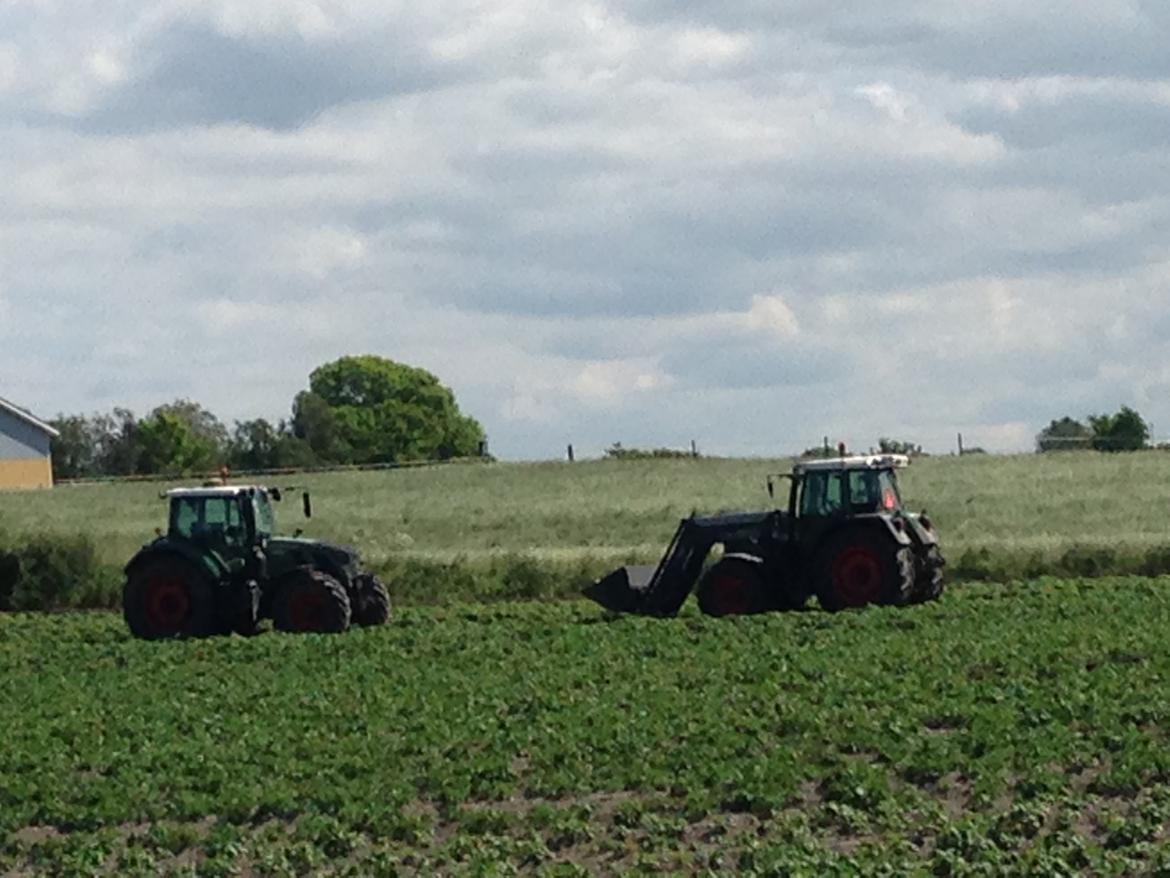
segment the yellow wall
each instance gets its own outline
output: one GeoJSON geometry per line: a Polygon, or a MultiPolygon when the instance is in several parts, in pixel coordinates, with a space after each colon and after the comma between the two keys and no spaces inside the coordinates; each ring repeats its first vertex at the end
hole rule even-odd
{"type": "Polygon", "coordinates": [[[52,471],[50,458],[17,459],[0,459],[0,490],[20,488],[47,488],[52,487],[52,471]]]}

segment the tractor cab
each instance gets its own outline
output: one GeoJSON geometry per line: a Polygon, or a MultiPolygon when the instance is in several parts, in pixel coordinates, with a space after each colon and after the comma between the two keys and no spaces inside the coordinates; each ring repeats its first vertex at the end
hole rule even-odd
{"type": "Polygon", "coordinates": [[[173,489],[165,493],[170,505],[168,538],[184,540],[215,551],[226,559],[241,557],[251,553],[254,547],[263,547],[274,531],[275,521],[268,490],[252,486],[225,486],[219,487],[173,489]]]}
{"type": "Polygon", "coordinates": [[[903,509],[895,471],[908,465],[910,460],[904,455],[887,454],[824,459],[799,463],[794,466],[790,513],[799,518],[818,518],[882,513],[893,514],[903,509]]]}

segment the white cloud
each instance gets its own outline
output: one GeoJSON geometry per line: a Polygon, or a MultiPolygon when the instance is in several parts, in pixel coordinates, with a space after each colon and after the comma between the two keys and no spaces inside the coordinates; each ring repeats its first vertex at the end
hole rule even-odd
{"type": "Polygon", "coordinates": [[[745,324],[753,329],[759,329],[783,338],[795,337],[800,331],[796,316],[780,295],[753,295],[750,307],[746,315],[745,324]]]}
{"type": "Polygon", "coordinates": [[[661,388],[669,383],[669,379],[657,371],[656,365],[643,359],[625,361],[617,360],[590,362],[584,365],[570,385],[571,391],[583,400],[610,403],[624,400],[632,395],[661,388]]]}

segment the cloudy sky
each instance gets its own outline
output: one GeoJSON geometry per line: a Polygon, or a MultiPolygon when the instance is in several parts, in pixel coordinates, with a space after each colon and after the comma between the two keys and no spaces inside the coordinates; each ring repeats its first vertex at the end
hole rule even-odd
{"type": "Polygon", "coordinates": [[[683,446],[694,438],[709,453],[767,455],[800,449],[828,435],[862,448],[889,434],[946,452],[957,433],[991,450],[1024,450],[1050,418],[1136,406],[1163,437],[1170,432],[1170,5],[1161,0],[821,2],[817,0],[432,1],[183,0],[0,0],[0,394],[45,416],[126,406],[140,413],[179,396],[199,400],[224,419],[283,416],[314,366],[347,353],[377,353],[433,370],[486,427],[494,453],[507,458],[557,457],[568,441],[594,455],[610,443],[683,446]]]}

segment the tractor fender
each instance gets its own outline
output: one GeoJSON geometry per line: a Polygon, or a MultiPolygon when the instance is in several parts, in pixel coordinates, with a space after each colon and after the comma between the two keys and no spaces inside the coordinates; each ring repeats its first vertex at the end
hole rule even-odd
{"type": "Polygon", "coordinates": [[[905,526],[899,528],[892,516],[882,515],[879,517],[892,537],[901,545],[906,546],[912,545],[913,541],[911,537],[906,531],[905,526]]]}
{"type": "Polygon", "coordinates": [[[826,530],[817,541],[818,545],[824,543],[826,539],[843,530],[858,528],[879,528],[895,541],[900,546],[912,546],[912,540],[905,530],[897,527],[892,516],[877,514],[873,515],[856,516],[841,522],[838,526],[826,530]]]}
{"type": "Polygon", "coordinates": [[[205,573],[210,582],[221,582],[228,578],[228,570],[222,560],[213,552],[204,552],[183,541],[170,540],[164,537],[142,548],[126,565],[124,572],[128,575],[139,566],[148,561],[159,557],[176,556],[183,558],[205,573]]]}
{"type": "Polygon", "coordinates": [[[912,531],[916,542],[923,546],[928,546],[937,545],[939,541],[937,531],[932,527],[927,527],[922,521],[922,515],[915,513],[907,513],[905,516],[912,531]]]}

